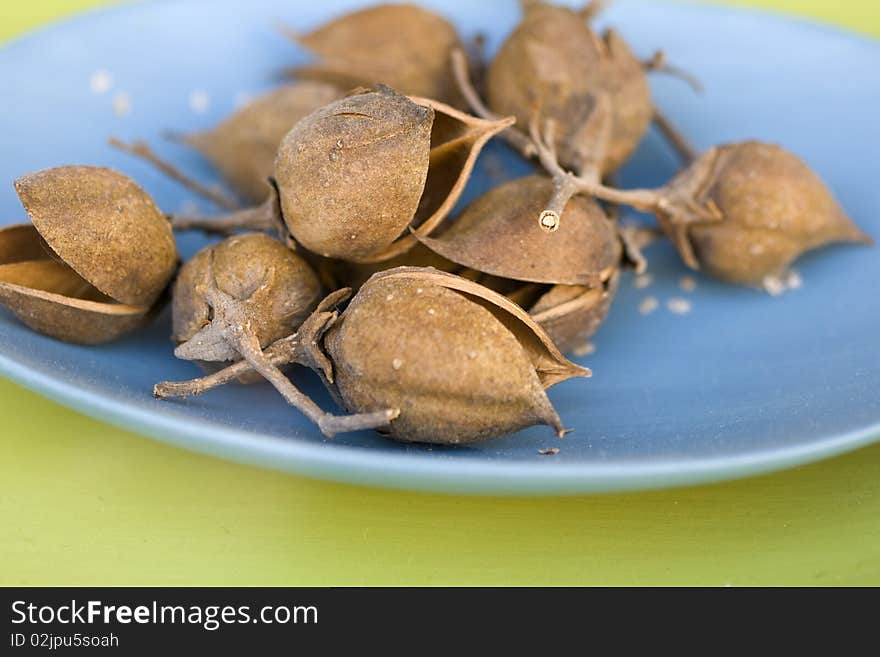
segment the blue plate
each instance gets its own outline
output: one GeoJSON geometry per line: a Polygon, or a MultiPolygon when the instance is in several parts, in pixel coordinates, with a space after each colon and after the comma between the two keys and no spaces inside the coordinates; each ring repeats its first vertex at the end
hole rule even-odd
{"type": "MultiPolygon", "coordinates": [[[[8,377],[55,400],[106,421],[181,446],[237,461],[320,478],[392,487],[468,493],[545,494],[641,489],[720,480],[774,470],[840,453],[880,439],[880,251],[836,246],[797,262],[803,285],[778,298],[697,276],[694,292],[679,289],[685,270],[669,246],[660,244],[649,251],[654,284],[641,288],[626,276],[609,319],[595,338],[596,353],[580,359],[594,369],[594,379],[560,384],[550,395],[572,434],[558,442],[544,426],[470,448],[447,449],[393,444],[370,432],[326,440],[267,386],[227,387],[185,403],[155,401],[149,392],[156,381],[196,376],[195,367],[172,357],[167,312],[148,329],[100,349],[70,346],[33,333],[0,310],[0,369],[8,377]],[[691,311],[676,315],[666,304],[684,298],[691,311]],[[638,310],[650,296],[660,307],[648,315],[638,310]],[[560,447],[557,456],[539,456],[539,448],[560,447]]],[[[306,57],[273,29],[278,19],[305,29],[361,2],[292,3],[288,0],[174,0],[125,5],[60,24],[10,44],[0,51],[0,77],[6,90],[0,112],[4,143],[0,163],[0,209],[5,223],[26,221],[10,182],[20,174],[50,166],[78,163],[113,166],[137,178],[168,211],[190,204],[188,194],[147,167],[106,147],[106,137],[148,138],[165,156],[209,181],[211,169],[191,151],[160,141],[162,130],[190,131],[211,126],[246,98],[272,86],[276,70],[306,57]]],[[[697,74],[707,88],[698,98],[677,80],[655,79],[655,100],[700,147],[745,138],[779,141],[800,155],[829,183],[858,224],[877,238],[880,231],[878,44],[861,37],[774,15],[703,6],[649,2],[619,2],[605,15],[645,58],[662,46],[671,61],[697,74]]],[[[484,28],[494,49],[518,19],[513,0],[487,8],[485,3],[426,2],[458,23],[466,36],[484,28]]],[[[674,173],[676,161],[666,145],[652,133],[622,175],[624,186],[657,185],[674,173]]],[[[306,372],[296,379],[323,404],[331,405],[316,379],[306,372]]],[[[497,144],[489,157],[505,157],[510,177],[528,170],[497,144]]],[[[490,185],[485,171],[479,171],[464,200],[472,199],[490,185]]],[[[203,244],[198,236],[184,236],[179,243],[187,256],[203,244]]]]}

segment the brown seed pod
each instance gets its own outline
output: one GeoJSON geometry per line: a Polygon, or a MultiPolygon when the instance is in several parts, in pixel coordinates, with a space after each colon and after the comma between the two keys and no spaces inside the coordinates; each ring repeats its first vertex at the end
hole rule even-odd
{"type": "Polygon", "coordinates": [[[2,301],[23,321],[34,329],[62,340],[80,343],[100,343],[116,338],[142,323],[173,275],[177,261],[176,248],[169,224],[148,195],[128,177],[112,170],[91,167],[71,166],[45,170],[24,176],[14,182],[21,201],[33,224],[10,227],[0,232],[0,284],[2,301]]]}
{"type": "MultiPolygon", "coordinates": [[[[569,378],[589,376],[589,371],[566,360],[539,326],[522,309],[504,297],[467,279],[430,269],[404,267],[376,274],[364,285],[341,317],[330,311],[348,292],[343,290],[330,296],[302,326],[299,334],[278,341],[267,349],[264,356],[275,365],[296,362],[307,365],[319,372],[339,401],[358,417],[375,413],[376,408],[392,408],[395,419],[384,431],[398,441],[450,444],[472,443],[537,424],[548,424],[561,436],[565,431],[544,390],[569,378]]],[[[213,375],[189,382],[159,384],[154,392],[161,397],[194,395],[231,381],[249,369],[241,362],[213,375]]]]}
{"type": "Polygon", "coordinates": [[[357,262],[386,261],[405,252],[417,242],[413,236],[403,234],[411,224],[428,233],[440,224],[460,197],[480,150],[492,136],[512,124],[512,119],[493,121],[477,119],[436,101],[402,96],[385,87],[378,91],[357,94],[326,106],[300,121],[281,143],[275,165],[277,196],[260,206],[221,217],[207,218],[175,218],[175,226],[222,230],[244,227],[264,227],[283,222],[294,240],[317,255],[357,262]]]}
{"type": "Polygon", "coordinates": [[[567,169],[580,172],[593,166],[591,159],[594,144],[590,122],[598,97],[608,96],[611,108],[610,134],[602,161],[598,163],[598,173],[606,174],[614,171],[628,159],[648,129],[654,112],[644,66],[613,29],[600,37],[593,32],[584,13],[592,11],[592,4],[580,11],[535,0],[526,0],[522,3],[524,12],[523,20],[501,47],[489,67],[487,77],[487,97],[489,108],[496,113],[516,116],[519,129],[526,132],[536,109],[543,119],[552,121],[557,127],[554,142],[561,164],[567,169]]]}
{"type": "Polygon", "coordinates": [[[558,285],[554,286],[541,296],[535,304],[529,307],[529,312],[533,318],[548,334],[561,352],[567,353],[583,345],[594,335],[606,318],[617,290],[620,273],[615,269],[604,283],[598,287],[558,285]]]}
{"type": "Polygon", "coordinates": [[[576,197],[565,209],[566,222],[558,232],[550,233],[537,230],[534,219],[553,192],[553,182],[545,176],[530,176],[507,182],[489,191],[471,204],[443,231],[431,236],[422,236],[419,230],[414,231],[421,241],[433,251],[454,262],[478,271],[505,278],[528,282],[599,287],[620,262],[621,252],[614,225],[595,201],[586,197],[576,197]]]}
{"type": "Polygon", "coordinates": [[[395,440],[451,444],[476,442],[538,424],[548,424],[561,436],[564,428],[544,391],[549,385],[587,373],[562,357],[541,329],[518,307],[480,285],[452,275],[429,270],[403,268],[377,274],[360,291],[340,319],[327,333],[324,345],[334,367],[334,383],[346,407],[358,411],[387,406],[401,409],[400,416],[391,424],[389,434],[395,440]]]}
{"type": "Polygon", "coordinates": [[[105,296],[55,256],[32,225],[22,224],[0,229],[0,302],[16,315],[21,321],[34,330],[60,340],[82,344],[98,344],[112,340],[136,328],[145,321],[148,311],[146,307],[121,304],[105,296]]]}
{"type": "Polygon", "coordinates": [[[855,226],[822,181],[803,161],[779,146],[752,141],[722,146],[709,151],[694,165],[683,171],[669,186],[674,189],[693,190],[692,199],[699,206],[716,208],[720,217],[716,222],[667,214],[661,209],[656,213],[663,229],[674,241],[685,263],[695,269],[703,269],[722,280],[749,285],[760,285],[767,279],[780,275],[804,252],[834,242],[852,242],[871,243],[870,239],[855,226]]]}
{"type": "Polygon", "coordinates": [[[450,52],[462,47],[456,30],[447,20],[436,14],[412,4],[382,4],[346,14],[304,35],[289,32],[293,39],[319,57],[316,63],[291,69],[291,74],[298,78],[324,81],[346,88],[385,84],[407,95],[422,96],[457,105],[460,98],[449,69],[450,52]]]}
{"type": "Polygon", "coordinates": [[[321,107],[343,97],[340,89],[332,85],[314,81],[301,81],[279,88],[255,99],[210,131],[177,137],[181,141],[196,149],[215,165],[224,179],[229,182],[235,191],[250,202],[262,202],[269,192],[266,180],[274,174],[274,164],[279,145],[284,137],[299,120],[321,107]]]}
{"type": "Polygon", "coordinates": [[[254,338],[260,349],[296,330],[320,300],[321,288],[317,276],[304,260],[277,240],[259,232],[234,236],[202,250],[182,267],[174,287],[173,310],[173,339],[178,346],[174,354],[187,360],[215,361],[237,360],[243,356],[238,347],[240,341],[254,338]]]}

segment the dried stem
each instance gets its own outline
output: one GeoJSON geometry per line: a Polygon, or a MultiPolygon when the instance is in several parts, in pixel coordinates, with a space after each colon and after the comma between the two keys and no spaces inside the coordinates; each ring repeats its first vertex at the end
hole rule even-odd
{"type": "Polygon", "coordinates": [[[670,75],[683,81],[689,85],[695,93],[702,93],[704,88],[701,82],[696,76],[685,70],[679,67],[669,64],[664,51],[658,49],[651,59],[642,62],[645,70],[651,72],[658,72],[670,75]]]}
{"type": "Polygon", "coordinates": [[[698,153],[692,145],[674,125],[662,111],[655,107],[653,111],[653,121],[664,137],[676,151],[686,167],[697,159],[698,153]]]}
{"type": "MultiPolygon", "coordinates": [[[[452,54],[452,63],[453,75],[461,93],[473,113],[479,117],[491,121],[497,121],[503,118],[489,110],[471,82],[468,61],[464,52],[457,48],[452,54]]],[[[511,127],[498,134],[525,157],[530,159],[536,155],[534,146],[528,137],[514,127],[511,127]]]]}
{"type": "Polygon", "coordinates": [[[259,206],[238,210],[227,214],[214,216],[182,215],[168,215],[173,229],[178,231],[199,230],[208,233],[227,235],[241,229],[265,232],[272,232],[278,230],[280,223],[277,208],[277,200],[273,195],[259,206]]]}
{"type": "MultiPolygon", "coordinates": [[[[276,342],[264,352],[257,336],[253,333],[246,305],[272,286],[274,270],[267,271],[267,281],[246,301],[238,300],[219,289],[213,273],[208,276],[200,292],[212,310],[214,318],[210,324],[176,350],[177,355],[187,357],[197,356],[204,336],[220,337],[246,361],[249,367],[236,363],[222,371],[190,382],[161,383],[154,387],[154,395],[160,398],[200,394],[211,387],[225,383],[251,370],[255,371],[272,384],[287,402],[302,413],[318,426],[324,436],[331,437],[340,433],[385,427],[400,414],[398,409],[386,409],[368,413],[345,416],[336,416],[324,411],[288,379],[279,368],[303,356],[307,348],[300,348],[300,342],[295,336],[276,342]],[[190,348],[190,343],[195,343],[195,348],[190,348]]],[[[211,340],[206,340],[211,349],[211,340]]]]}
{"type": "Polygon", "coordinates": [[[112,147],[135,156],[147,162],[186,188],[216,204],[217,206],[227,210],[236,210],[241,206],[226,194],[198,182],[185,174],[171,164],[159,158],[145,142],[139,141],[128,144],[116,138],[110,138],[109,143],[112,147]]]}
{"type": "Polygon", "coordinates": [[[662,204],[663,190],[619,190],[603,185],[597,178],[594,172],[579,176],[565,170],[559,165],[553,141],[553,132],[552,123],[546,122],[542,135],[535,116],[530,125],[531,139],[535,146],[539,160],[554,182],[554,193],[541,216],[539,222],[542,228],[549,231],[558,229],[562,213],[569,200],[577,194],[587,194],[611,202],[630,206],[643,211],[656,211],[662,204]]]}
{"type": "Polygon", "coordinates": [[[289,404],[300,411],[314,423],[327,438],[343,433],[387,427],[401,412],[397,409],[388,409],[374,412],[344,416],[336,416],[325,412],[312,400],[298,389],[264,354],[256,337],[252,335],[244,334],[237,340],[236,346],[243,357],[251,364],[253,368],[273,385],[289,404]]]}

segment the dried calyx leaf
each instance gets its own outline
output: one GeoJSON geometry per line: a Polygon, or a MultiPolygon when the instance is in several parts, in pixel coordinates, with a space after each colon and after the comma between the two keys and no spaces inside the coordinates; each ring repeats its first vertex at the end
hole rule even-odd
{"type": "Polygon", "coordinates": [[[152,199],[131,178],[110,169],[81,166],[70,166],[44,170],[24,176],[14,182],[21,201],[33,224],[52,250],[83,278],[113,300],[130,305],[150,306],[159,296],[174,273],[177,261],[176,245],[168,223],[152,199]]]}
{"type": "Polygon", "coordinates": [[[282,219],[293,239],[317,255],[357,262],[379,262],[396,257],[414,246],[416,239],[405,233],[411,224],[429,232],[443,221],[459,198],[472,171],[478,153],[492,136],[510,125],[512,120],[486,121],[469,116],[447,105],[426,99],[409,99],[385,87],[375,92],[360,93],[328,105],[300,121],[282,141],[274,169],[280,203],[271,199],[259,207],[217,218],[175,218],[175,223],[204,228],[265,227],[282,219]]]}
{"type": "Polygon", "coordinates": [[[470,205],[443,231],[431,236],[422,236],[419,230],[414,231],[421,241],[432,250],[446,258],[467,267],[496,276],[528,282],[598,287],[620,263],[621,253],[614,226],[596,202],[587,197],[577,197],[568,204],[565,211],[566,221],[558,232],[550,233],[536,229],[534,219],[553,192],[553,182],[545,176],[530,176],[508,182],[489,191],[470,205]]]}
{"type": "Polygon", "coordinates": [[[601,38],[594,33],[580,11],[537,1],[525,2],[523,20],[501,47],[489,68],[487,78],[488,107],[495,113],[516,115],[519,130],[526,131],[537,109],[542,119],[554,122],[557,128],[553,144],[564,167],[579,173],[594,166],[591,117],[598,98],[608,96],[611,109],[611,123],[607,146],[596,173],[606,174],[615,170],[629,158],[649,127],[654,112],[644,66],[615,31],[608,31],[601,38]]]}
{"type": "Polygon", "coordinates": [[[251,202],[262,202],[268,194],[266,180],[273,175],[275,158],[282,139],[298,121],[317,109],[342,97],[343,93],[338,87],[321,82],[301,81],[281,87],[253,100],[210,131],[174,137],[196,149],[215,165],[225,180],[245,199],[251,202]]]}
{"type": "Polygon", "coordinates": [[[6,228],[0,234],[0,281],[2,301],[24,322],[36,330],[65,341],[90,344],[108,341],[130,331],[142,323],[167,286],[176,268],[177,254],[171,228],[150,197],[128,177],[109,169],[70,166],[45,170],[27,175],[15,181],[16,191],[33,224],[6,228]]]}
{"type": "Polygon", "coordinates": [[[317,62],[291,69],[291,74],[297,77],[328,82],[344,87],[369,86],[379,83],[393,87],[405,94],[434,98],[455,105],[461,100],[449,69],[449,54],[461,45],[457,32],[447,20],[436,14],[412,4],[382,4],[346,14],[306,34],[289,33],[293,39],[319,57],[317,62]]]}
{"type": "Polygon", "coordinates": [[[318,265],[319,274],[327,289],[352,288],[355,292],[375,274],[385,270],[401,267],[428,267],[451,273],[459,273],[464,267],[445,258],[431,250],[423,244],[417,243],[414,247],[400,255],[386,261],[371,263],[361,263],[326,259],[322,259],[318,265]]]}
{"type": "Polygon", "coordinates": [[[0,229],[0,304],[4,305],[24,323],[34,330],[60,340],[82,344],[98,344],[112,340],[136,328],[145,321],[149,308],[118,303],[103,294],[60,260],[51,250],[32,225],[22,224],[0,229]]]}
{"type": "MultiPolygon", "coordinates": [[[[399,268],[376,274],[360,290],[341,317],[326,316],[326,307],[305,323],[299,335],[280,341],[265,351],[275,364],[294,361],[316,367],[342,404],[353,413],[368,414],[384,408],[398,409],[399,415],[383,432],[400,441],[454,444],[475,442],[537,424],[548,424],[561,436],[565,431],[544,390],[569,378],[589,376],[589,371],[565,360],[542,329],[516,304],[482,286],[457,276],[423,268],[399,268]]],[[[240,364],[223,373],[186,383],[167,384],[158,392],[168,396],[198,394],[242,374],[246,368],[240,364]]]]}
{"type": "Polygon", "coordinates": [[[609,311],[618,287],[619,274],[616,269],[600,287],[594,287],[559,285],[553,286],[541,296],[535,304],[529,307],[529,311],[534,320],[546,331],[561,352],[567,353],[583,345],[593,336],[604,321],[609,311]]]}

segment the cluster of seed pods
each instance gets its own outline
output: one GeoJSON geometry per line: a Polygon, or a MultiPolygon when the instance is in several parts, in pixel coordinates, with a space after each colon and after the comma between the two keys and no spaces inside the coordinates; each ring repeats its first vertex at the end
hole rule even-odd
{"type": "Polygon", "coordinates": [[[189,381],[157,383],[153,393],[160,398],[196,396],[226,383],[268,380],[289,404],[310,418],[326,436],[370,428],[401,442],[469,444],[543,423],[564,436],[564,425],[545,392],[550,386],[591,372],[562,356],[589,340],[609,312],[623,266],[645,267],[636,239],[619,225],[609,203],[652,212],[687,264],[734,283],[756,285],[786,269],[802,252],[833,241],[870,241],[850,221],[824,184],[805,164],[780,147],[754,142],[718,146],[697,157],[652,103],[646,76],[650,70],[669,70],[660,54],[641,61],[614,30],[598,36],[590,24],[599,2],[578,10],[523,0],[523,18],[488,65],[467,57],[456,29],[439,15],[411,5],[381,5],[345,15],[308,33],[290,32],[290,37],[317,56],[313,63],[290,70],[290,83],[252,102],[211,131],[174,138],[200,151],[227,181],[232,195],[208,189],[155,156],[146,144],[113,143],[150,161],[228,211],[216,216],[164,216],[141,188],[120,173],[85,167],[67,167],[27,175],[15,183],[32,223],[0,230],[0,300],[29,326],[59,339],[92,344],[118,337],[143,323],[171,289],[175,355],[204,367],[206,375],[189,381]],[[619,190],[605,182],[634,152],[653,120],[687,161],[679,175],[658,190],[619,190]],[[452,217],[482,149],[497,134],[539,165],[539,173],[499,184],[452,217]],[[315,370],[345,414],[328,413],[300,391],[284,369],[293,364],[315,370]],[[196,229],[225,235],[178,268],[172,230],[196,229]]]}

